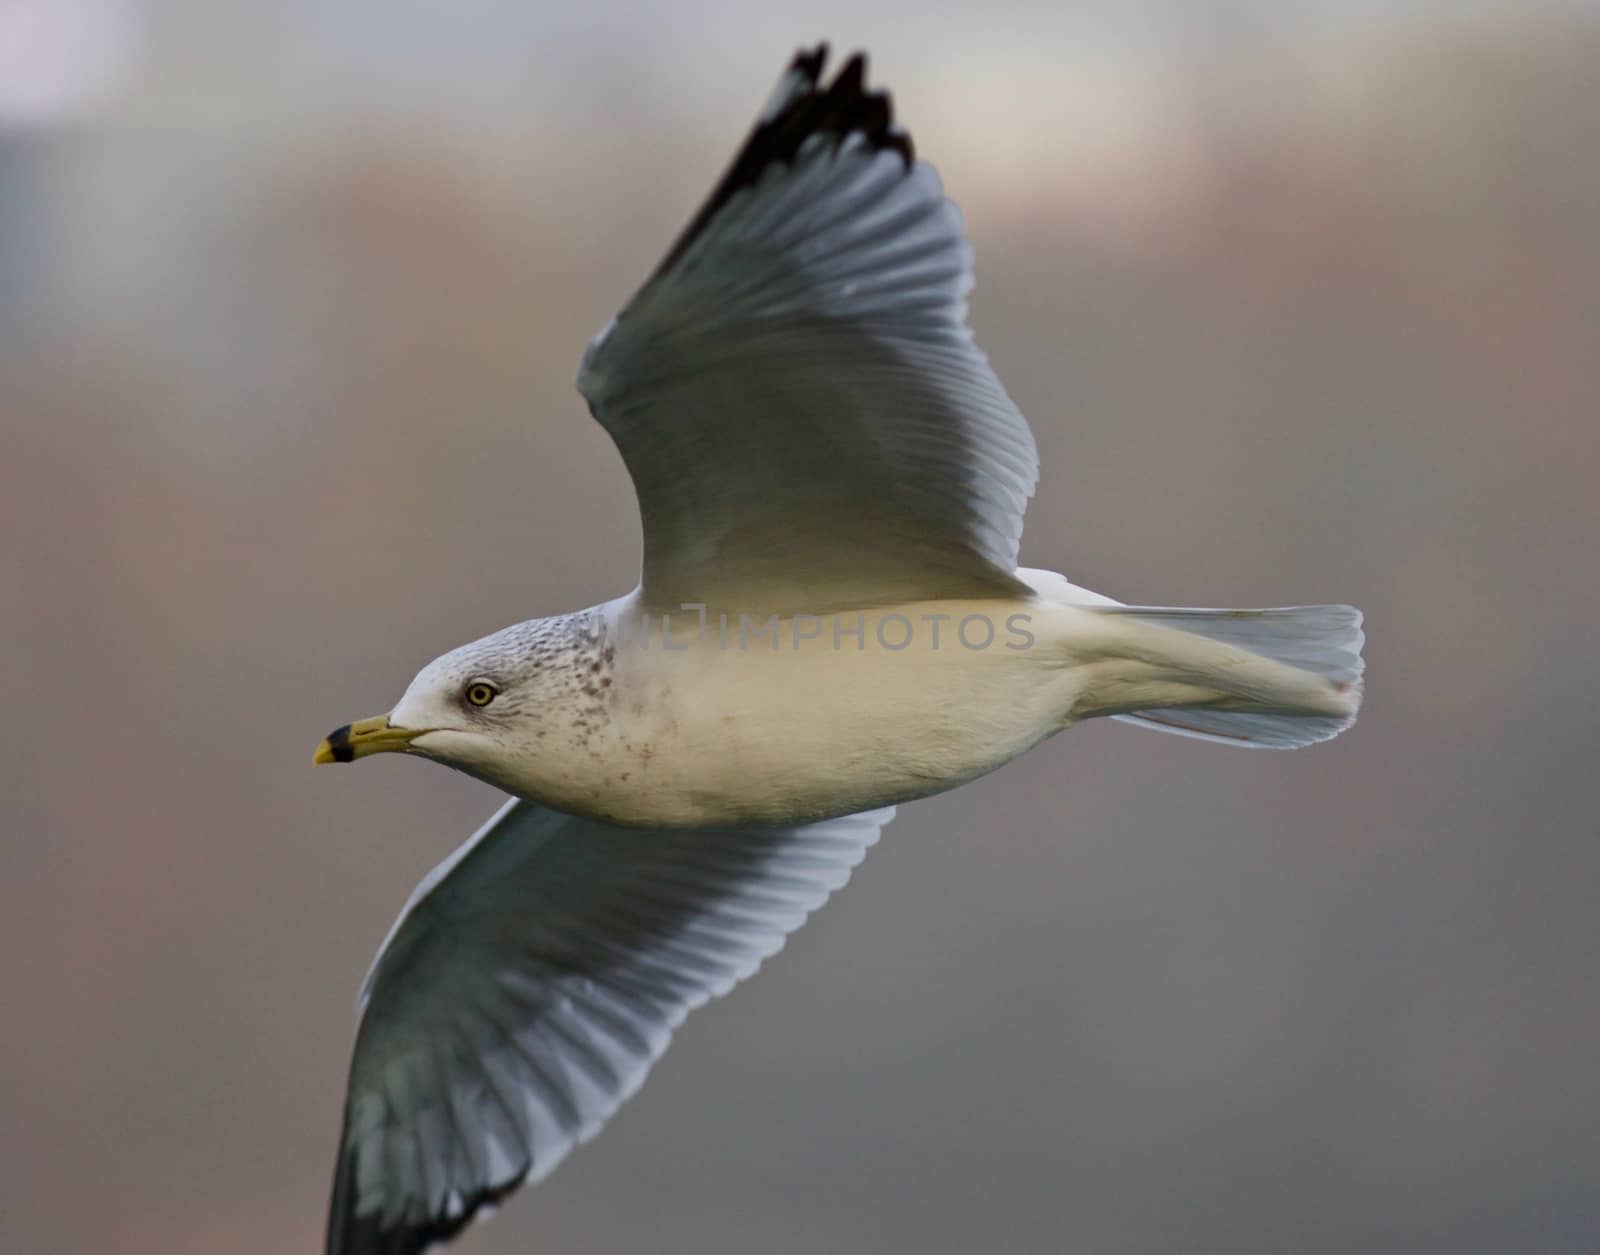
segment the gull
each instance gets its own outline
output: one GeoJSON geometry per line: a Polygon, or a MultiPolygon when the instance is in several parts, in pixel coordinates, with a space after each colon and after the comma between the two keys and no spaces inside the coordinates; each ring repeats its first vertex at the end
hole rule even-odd
{"type": "Polygon", "coordinates": [[[512,795],[490,821],[420,882],[380,950],[363,986],[327,1233],[328,1255],[406,1255],[450,1238],[517,1188],[545,1177],[634,1093],[688,1012],[752,974],[849,876],[901,802],[960,786],[1092,716],[1237,746],[1293,748],[1332,738],[1354,722],[1362,693],[1361,613],[1343,604],[1229,611],[1125,605],[1017,561],[1024,509],[1038,478],[1034,440],[965,323],[972,261],[961,218],[855,55],[828,81],[826,44],[796,55],[728,171],[653,274],[583,354],[576,384],[620,452],[636,488],[643,521],[643,574],[632,593],[586,610],[521,623],[454,650],[422,668],[389,714],[339,727],[316,750],[319,764],[396,751],[452,766],[512,795]]]}

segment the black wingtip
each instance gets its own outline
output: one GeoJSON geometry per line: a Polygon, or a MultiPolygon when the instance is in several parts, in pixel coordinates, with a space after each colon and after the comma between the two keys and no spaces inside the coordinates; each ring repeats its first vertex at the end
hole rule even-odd
{"type": "Polygon", "coordinates": [[[797,51],[786,74],[800,78],[771,115],[758,122],[720,182],[663,261],[657,273],[670,267],[687,249],[715,215],[739,190],[754,185],[771,165],[791,163],[807,139],[820,134],[841,143],[846,135],[860,134],[875,151],[897,152],[909,172],[916,159],[911,136],[894,125],[892,98],[887,91],[866,88],[867,58],[865,52],[853,52],[826,87],[824,81],[830,45],[824,40],[812,48],[797,51]]]}
{"type": "Polygon", "coordinates": [[[863,94],[866,69],[866,54],[859,51],[850,56],[836,77],[830,91],[830,95],[841,95],[845,97],[851,97],[863,94]]]}
{"type": "Polygon", "coordinates": [[[829,134],[839,138],[858,130],[876,148],[899,152],[908,167],[916,160],[910,135],[893,129],[892,96],[886,91],[869,91],[866,84],[869,62],[865,51],[852,52],[828,86],[822,86],[829,53],[829,44],[824,40],[809,51],[801,49],[791,63],[790,73],[804,77],[806,90],[798,94],[776,115],[757,128],[746,146],[746,152],[764,138],[775,141],[765,165],[775,160],[791,160],[802,141],[813,133],[829,134]]]}
{"type": "MultiPolygon", "coordinates": [[[[451,1215],[409,1219],[386,1219],[382,1216],[356,1214],[355,1185],[358,1168],[355,1150],[345,1144],[340,1150],[329,1209],[325,1246],[325,1255],[419,1255],[433,1247],[450,1242],[473,1221],[499,1205],[522,1185],[523,1174],[500,1186],[484,1186],[466,1196],[461,1207],[451,1215]]],[[[349,1118],[347,1109],[345,1127],[349,1118]]]]}
{"type": "Polygon", "coordinates": [[[829,52],[829,43],[824,39],[809,51],[802,48],[796,54],[791,64],[791,72],[802,74],[814,84],[819,80],[825,67],[829,52]]]}

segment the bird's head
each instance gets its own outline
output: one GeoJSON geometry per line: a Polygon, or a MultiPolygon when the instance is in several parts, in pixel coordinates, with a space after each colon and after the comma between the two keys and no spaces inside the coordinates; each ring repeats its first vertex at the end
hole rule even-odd
{"type": "Polygon", "coordinates": [[[356,721],[336,729],[316,748],[314,763],[351,762],[380,752],[416,753],[492,781],[508,760],[528,751],[524,742],[537,732],[529,715],[538,710],[549,681],[548,655],[541,640],[524,623],[455,649],[431,662],[418,673],[389,714],[356,721]]]}

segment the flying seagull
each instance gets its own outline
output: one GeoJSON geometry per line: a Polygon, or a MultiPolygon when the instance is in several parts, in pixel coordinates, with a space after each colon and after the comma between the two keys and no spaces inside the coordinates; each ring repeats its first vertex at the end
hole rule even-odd
{"type": "Polygon", "coordinates": [[[1296,747],[1331,738],[1353,723],[1361,696],[1361,613],[1346,605],[1214,611],[1127,606],[1017,562],[1024,510],[1037,482],[1035,442],[965,325],[972,256],[958,213],[854,55],[826,82],[826,45],[797,54],[726,174],[650,278],[583,355],[577,386],[617,446],[637,489],[644,526],[643,574],[634,592],[588,610],[524,622],[452,651],[423,668],[388,715],[339,727],[316,750],[319,764],[396,751],[436,760],[501,788],[512,800],[416,887],[363,986],[327,1238],[328,1255],[406,1255],[448,1238],[520,1185],[541,1179],[632,1095],[686,1013],[750,975],[850,874],[902,801],[941,792],[995,769],[1057,732],[1094,715],[1239,746],[1296,747]]]}

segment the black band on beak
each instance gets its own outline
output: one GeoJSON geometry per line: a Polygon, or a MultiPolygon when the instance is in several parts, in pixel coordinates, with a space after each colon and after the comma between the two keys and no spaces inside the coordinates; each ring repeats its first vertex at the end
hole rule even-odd
{"type": "Polygon", "coordinates": [[[342,763],[352,762],[356,756],[351,741],[351,725],[347,724],[340,727],[328,735],[326,743],[334,761],[342,763]]]}

